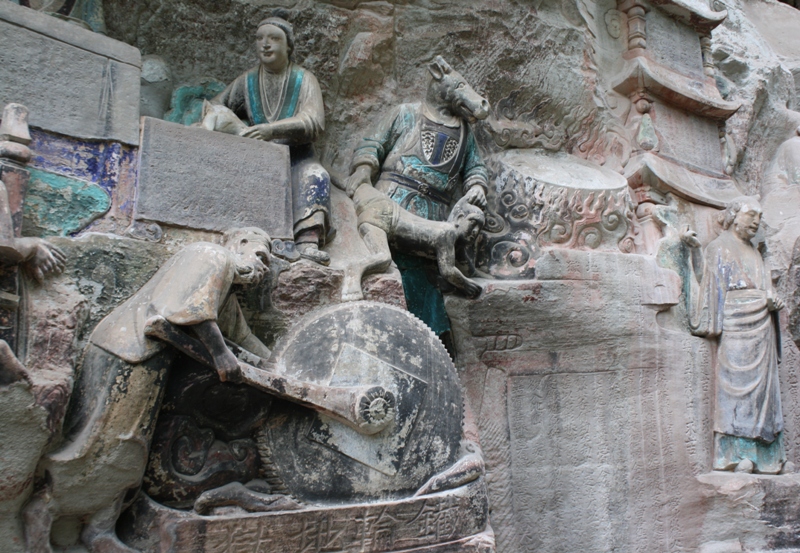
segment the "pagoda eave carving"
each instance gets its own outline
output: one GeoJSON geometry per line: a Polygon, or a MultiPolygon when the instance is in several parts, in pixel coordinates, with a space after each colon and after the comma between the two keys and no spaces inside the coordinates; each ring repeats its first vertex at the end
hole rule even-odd
{"type": "Polygon", "coordinates": [[[651,0],[651,3],[657,6],[664,12],[670,15],[674,18],[686,24],[702,34],[708,34],[725,20],[728,14],[727,10],[713,11],[706,2],[695,0],[651,0]]]}
{"type": "Polygon", "coordinates": [[[627,53],[632,56],[627,61],[625,69],[613,81],[613,89],[621,94],[630,95],[640,91],[644,91],[668,104],[679,107],[693,114],[720,120],[725,120],[738,110],[741,104],[723,100],[711,78],[693,78],[677,72],[649,59],[641,52],[633,50],[627,53]]]}
{"type": "Polygon", "coordinates": [[[722,174],[718,175],[700,171],[650,153],[644,153],[631,158],[625,169],[625,175],[637,202],[650,201],[667,193],[672,193],[689,201],[716,208],[724,208],[728,203],[742,194],[732,179],[722,174]],[[654,190],[656,194],[649,194],[649,190],[654,190]]]}

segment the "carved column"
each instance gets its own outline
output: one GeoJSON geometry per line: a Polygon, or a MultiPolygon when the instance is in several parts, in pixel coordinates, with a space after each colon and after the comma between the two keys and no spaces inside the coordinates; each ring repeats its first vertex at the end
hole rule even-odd
{"type": "MultiPolygon", "coordinates": [[[[0,130],[0,179],[4,183],[8,198],[8,205],[10,212],[14,237],[20,237],[22,225],[22,208],[27,189],[30,174],[25,166],[32,156],[28,145],[31,141],[27,123],[28,109],[19,104],[9,104],[4,108],[0,130]]],[[[0,338],[6,341],[17,354],[18,339],[20,293],[19,267],[15,264],[0,265],[0,338]]],[[[0,242],[10,239],[10,236],[0,236],[0,242]]]]}
{"type": "Polygon", "coordinates": [[[627,14],[628,22],[628,49],[631,50],[639,48],[643,49],[647,48],[646,21],[645,17],[648,10],[647,6],[640,0],[624,0],[618,4],[618,9],[627,14]]]}
{"type": "Polygon", "coordinates": [[[715,73],[715,68],[712,55],[711,46],[711,39],[710,35],[704,35],[700,37],[703,68],[706,75],[713,77],[715,73]]]}

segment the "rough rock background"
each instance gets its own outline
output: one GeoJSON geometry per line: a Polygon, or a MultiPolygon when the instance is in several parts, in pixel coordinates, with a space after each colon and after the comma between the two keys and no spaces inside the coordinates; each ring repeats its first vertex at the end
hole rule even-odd
{"type": "MultiPolygon", "coordinates": [[[[622,148],[615,138],[603,135],[616,127],[611,114],[627,100],[609,98],[596,76],[597,65],[606,61],[594,43],[603,14],[616,4],[607,0],[595,3],[570,0],[461,2],[453,0],[426,0],[414,2],[383,2],[287,0],[272,2],[231,0],[216,2],[197,0],[138,2],[130,0],[111,0],[105,3],[110,36],[139,47],[144,55],[159,55],[170,65],[176,86],[211,78],[227,83],[256,63],[252,42],[255,25],[276,7],[285,9],[296,33],[295,60],[315,73],[321,84],[326,107],[327,131],[318,148],[325,163],[339,170],[347,169],[352,148],[364,130],[394,104],[421,100],[428,82],[426,64],[440,53],[491,101],[496,115],[484,126],[495,132],[482,135],[485,148],[497,147],[493,139],[511,119],[520,124],[518,129],[498,137],[499,142],[520,145],[540,143],[619,167],[622,148]]],[[[607,42],[622,42],[606,36],[607,42]]]]}
{"type": "MultiPolygon", "coordinates": [[[[493,519],[500,553],[524,551],[735,551],[799,547],[800,526],[789,513],[798,484],[794,476],[776,483],[708,480],[710,361],[705,341],[689,336],[673,313],[653,311],[641,273],[655,261],[619,256],[578,256],[563,274],[509,289],[498,284],[478,302],[449,303],[458,320],[459,363],[482,430],[493,519]]],[[[167,61],[177,85],[213,80],[228,82],[256,63],[251,40],[256,23],[277,7],[286,9],[296,31],[295,60],[315,73],[323,87],[328,130],[317,147],[325,164],[343,173],[360,135],[392,105],[422,99],[428,78],[425,65],[440,53],[491,101],[494,115],[477,129],[484,154],[508,147],[537,147],[566,152],[619,171],[630,156],[630,138],[622,126],[630,107],[628,99],[610,91],[609,81],[619,68],[625,39],[617,31],[616,2],[581,0],[428,0],[391,2],[260,0],[106,0],[108,34],[167,61]]],[[[763,175],[774,151],[800,124],[797,93],[800,71],[800,12],[773,0],[726,0],[729,17],[713,34],[713,53],[718,69],[717,83],[725,99],[744,104],[725,127],[729,163],[743,193],[765,193],[763,175]]],[[[282,290],[271,301],[290,315],[308,309],[309,288],[322,286],[318,306],[335,300],[338,275],[298,266],[281,277],[282,290]]],[[[786,331],[781,379],[789,459],[800,462],[800,354],[786,331]]],[[[783,297],[797,292],[796,270],[787,274],[794,242],[782,238],[780,213],[765,219],[766,254],[783,297]]],[[[797,299],[791,319],[796,329],[797,299]]],[[[110,278],[100,270],[93,280],[110,278]]]]}

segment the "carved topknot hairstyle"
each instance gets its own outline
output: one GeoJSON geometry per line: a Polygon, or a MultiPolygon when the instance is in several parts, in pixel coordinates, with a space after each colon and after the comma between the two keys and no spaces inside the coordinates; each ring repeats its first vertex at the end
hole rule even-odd
{"type": "Polygon", "coordinates": [[[295,41],[294,37],[293,26],[285,18],[289,14],[284,10],[275,10],[270,17],[263,20],[258,24],[257,29],[265,25],[272,25],[281,29],[284,33],[286,37],[289,57],[291,59],[294,49],[294,45],[295,41]]]}
{"type": "Polygon", "coordinates": [[[726,208],[719,216],[719,221],[725,230],[729,229],[737,215],[744,205],[754,205],[761,209],[758,196],[743,196],[735,199],[727,204],[726,208]]]}
{"type": "Polygon", "coordinates": [[[272,250],[272,242],[270,237],[267,232],[259,228],[253,227],[243,227],[230,229],[223,234],[223,245],[226,247],[236,244],[246,237],[251,237],[255,236],[262,239],[270,251],[272,250]]]}

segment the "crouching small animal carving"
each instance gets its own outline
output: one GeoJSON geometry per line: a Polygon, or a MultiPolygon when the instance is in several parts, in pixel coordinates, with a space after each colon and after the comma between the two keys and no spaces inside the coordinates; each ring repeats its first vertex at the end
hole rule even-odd
{"type": "Polygon", "coordinates": [[[353,195],[358,221],[358,229],[370,253],[363,261],[347,266],[342,297],[344,301],[362,300],[361,280],[364,275],[387,270],[392,261],[390,244],[404,252],[436,260],[441,276],[448,282],[469,297],[477,297],[481,291],[480,285],[465,276],[456,266],[456,248],[466,246],[473,242],[485,223],[485,217],[483,211],[463,198],[454,206],[447,221],[430,221],[406,211],[382,192],[378,191],[370,184],[362,184],[353,195]]]}

